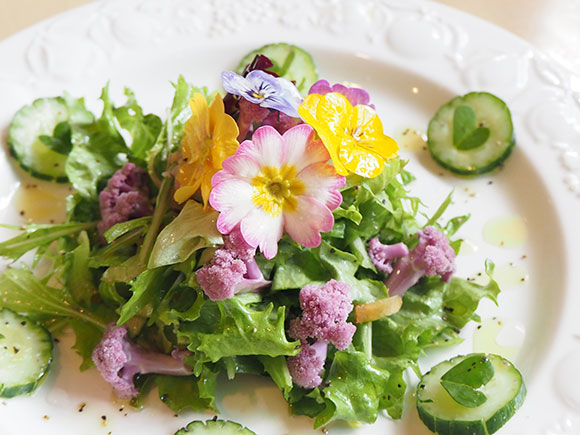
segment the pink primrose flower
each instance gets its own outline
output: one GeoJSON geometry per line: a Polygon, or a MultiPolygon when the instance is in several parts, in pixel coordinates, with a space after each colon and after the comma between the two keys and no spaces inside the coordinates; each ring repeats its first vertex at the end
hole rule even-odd
{"type": "Polygon", "coordinates": [[[334,224],[332,211],[342,203],[342,197],[339,190],[345,183],[345,178],[338,175],[335,169],[329,162],[330,156],[310,125],[302,124],[289,129],[281,136],[272,126],[264,126],[257,129],[250,140],[243,141],[235,154],[223,161],[223,169],[215,174],[212,181],[213,188],[209,200],[212,207],[220,212],[217,223],[218,230],[223,234],[229,234],[238,224],[246,242],[253,248],[259,247],[266,258],[271,259],[276,255],[280,239],[285,231],[296,242],[306,247],[317,247],[321,241],[320,233],[330,231],[334,224]]]}

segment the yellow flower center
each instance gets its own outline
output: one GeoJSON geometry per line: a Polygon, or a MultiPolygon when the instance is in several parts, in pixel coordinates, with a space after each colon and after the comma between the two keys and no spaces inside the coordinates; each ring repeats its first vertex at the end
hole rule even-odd
{"type": "Polygon", "coordinates": [[[260,173],[252,179],[251,183],[254,188],[252,199],[255,205],[260,207],[271,216],[275,217],[279,216],[282,212],[292,212],[296,210],[298,205],[297,201],[297,197],[303,194],[305,190],[305,185],[297,177],[297,168],[293,165],[283,165],[282,167],[264,166],[260,173]]]}

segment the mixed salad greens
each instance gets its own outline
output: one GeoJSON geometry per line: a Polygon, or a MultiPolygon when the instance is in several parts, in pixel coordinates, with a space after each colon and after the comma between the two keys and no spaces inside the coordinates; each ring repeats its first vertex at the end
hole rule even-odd
{"type": "MultiPolygon", "coordinates": [[[[500,290],[493,278],[493,262],[485,263],[490,282],[483,286],[455,276],[454,259],[462,241],[453,237],[469,215],[441,221],[451,196],[429,217],[423,212],[421,200],[411,195],[406,187],[414,178],[397,155],[397,143],[385,134],[367,91],[319,80],[311,56],[302,49],[285,44],[271,44],[245,56],[238,70],[221,74],[226,96],[190,84],[182,76],[174,83],[175,95],[165,118],[144,113],[130,89],[123,104],[112,102],[107,85],[102,92],[103,111],[98,117],[87,110],[83,100],[67,95],[37,100],[17,113],[8,132],[12,153],[23,168],[41,178],[70,183],[75,190],[68,198],[66,223],[12,227],[21,234],[0,243],[0,255],[14,261],[33,250],[32,264],[14,264],[0,275],[0,312],[56,334],[69,325],[77,336],[74,348],[82,358],[81,371],[96,366],[119,397],[130,398],[136,407],[155,385],[162,401],[175,412],[216,410],[215,391],[220,373],[233,380],[239,374],[267,375],[279,388],[294,414],[312,416],[315,429],[336,421],[372,423],[383,409],[394,419],[401,418],[406,385],[404,373],[409,367],[420,377],[417,360],[427,349],[460,343],[460,329],[478,317],[475,312],[482,297],[495,301],[500,290]]],[[[20,373],[16,363],[8,374],[0,370],[0,393],[30,391],[43,379],[52,358],[45,358],[39,367],[20,373]]],[[[455,141],[477,149],[488,138],[468,139],[466,131],[455,141]]],[[[13,362],[22,357],[13,352],[0,357],[13,362]]],[[[461,145],[455,149],[463,153],[471,148],[461,145]]]]}

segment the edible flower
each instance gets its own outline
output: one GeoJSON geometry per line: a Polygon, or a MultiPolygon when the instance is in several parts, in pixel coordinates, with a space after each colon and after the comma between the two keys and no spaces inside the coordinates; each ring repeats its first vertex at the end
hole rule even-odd
{"type": "Polygon", "coordinates": [[[174,195],[175,202],[182,203],[186,201],[200,189],[204,207],[207,208],[212,176],[222,168],[223,161],[228,157],[234,154],[239,145],[237,140],[238,128],[233,118],[225,113],[223,99],[217,94],[209,106],[206,99],[202,94],[196,93],[190,101],[192,115],[185,124],[185,133],[181,145],[182,159],[176,177],[178,187],[174,195]]]}
{"type": "Polygon", "coordinates": [[[224,245],[216,250],[212,259],[196,272],[197,282],[211,301],[228,299],[239,293],[253,291],[269,285],[270,281],[265,280],[262,273],[255,260],[255,249],[248,245],[241,234],[239,227],[236,227],[228,236],[224,237],[224,245]]]}
{"type": "Polygon", "coordinates": [[[244,141],[234,155],[223,162],[223,169],[212,178],[213,189],[209,201],[212,207],[220,212],[217,222],[217,228],[223,234],[228,234],[239,225],[243,237],[252,248],[259,247],[266,258],[271,259],[276,255],[279,241],[285,230],[295,242],[307,247],[317,247],[321,241],[320,232],[330,231],[334,224],[332,211],[340,205],[342,197],[338,190],[345,184],[345,178],[337,175],[333,166],[328,164],[329,154],[323,145],[315,136],[314,130],[305,123],[289,129],[281,136],[272,126],[264,126],[257,129],[250,140],[244,141]]]}
{"type": "Polygon", "coordinates": [[[385,284],[389,291],[389,296],[401,295],[408,289],[417,283],[421,277],[440,275],[443,282],[449,282],[455,270],[454,262],[456,255],[447,238],[441,231],[432,226],[428,226],[423,229],[418,231],[418,243],[416,247],[411,250],[407,256],[402,257],[396,261],[393,272],[386,279],[385,284]]]}
{"type": "Polygon", "coordinates": [[[228,93],[240,96],[253,103],[265,108],[274,109],[293,117],[298,117],[297,109],[302,99],[298,90],[292,82],[282,77],[276,77],[266,72],[259,70],[253,70],[248,73],[246,78],[231,71],[226,71],[222,72],[222,83],[224,88],[228,93]]]}
{"type": "Polygon", "coordinates": [[[348,87],[338,83],[331,86],[327,80],[321,79],[314,83],[309,90],[309,94],[316,94],[325,95],[331,92],[336,92],[342,94],[348,99],[352,106],[361,105],[368,105],[374,108],[374,106],[369,104],[370,102],[370,96],[367,91],[361,88],[353,87],[348,87]]]}
{"type": "Polygon", "coordinates": [[[295,383],[304,388],[313,388],[319,385],[322,380],[320,375],[326,358],[328,343],[332,343],[337,349],[342,350],[346,349],[352,341],[356,326],[346,321],[353,307],[350,287],[345,283],[335,280],[331,280],[322,286],[312,285],[306,286],[300,290],[299,297],[302,310],[302,317],[293,319],[290,324],[290,336],[301,341],[301,350],[299,354],[288,358],[287,362],[290,373],[295,383]]]}
{"type": "Polygon", "coordinates": [[[299,107],[298,112],[305,122],[314,127],[329,152],[337,172],[342,175],[354,173],[367,178],[372,178],[377,176],[382,172],[386,159],[394,157],[398,150],[398,146],[394,139],[387,136],[383,133],[383,126],[377,114],[371,107],[364,105],[353,106],[345,96],[336,92],[331,92],[325,95],[313,94],[308,95],[299,107]]]}
{"type": "Polygon", "coordinates": [[[131,398],[137,396],[139,392],[134,383],[133,377],[137,374],[145,374],[152,373],[176,376],[187,376],[192,374],[192,370],[184,362],[186,353],[179,351],[175,351],[170,355],[145,349],[133,343],[126,337],[127,333],[125,326],[117,327],[110,323],[107,328],[103,338],[94,349],[92,355],[92,360],[104,379],[113,386],[116,395],[120,398],[131,398]]]}

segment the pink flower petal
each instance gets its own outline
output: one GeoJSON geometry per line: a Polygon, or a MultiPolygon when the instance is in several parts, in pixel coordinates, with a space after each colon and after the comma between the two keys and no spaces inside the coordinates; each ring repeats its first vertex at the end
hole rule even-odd
{"type": "Polygon", "coordinates": [[[297,178],[301,180],[306,187],[305,194],[315,198],[331,210],[335,209],[342,203],[342,196],[337,190],[343,187],[346,181],[345,177],[337,175],[336,170],[331,165],[324,163],[314,163],[305,168],[299,173],[297,178]]]}
{"type": "Polygon", "coordinates": [[[255,208],[241,221],[241,233],[248,244],[253,247],[259,247],[261,251],[267,259],[272,259],[277,253],[277,248],[278,242],[282,236],[283,232],[283,214],[274,217],[265,212],[260,208],[255,208]]]}
{"type": "Polygon", "coordinates": [[[260,167],[254,156],[253,156],[248,153],[237,153],[223,161],[223,170],[216,173],[212,179],[212,186],[215,186],[220,183],[233,178],[244,179],[249,182],[254,177],[260,173],[260,167]]]}
{"type": "Polygon", "coordinates": [[[305,124],[301,124],[286,131],[283,136],[285,144],[285,154],[286,162],[296,166],[298,171],[313,163],[320,162],[326,162],[331,158],[326,148],[320,140],[316,138],[314,130],[310,125],[305,124]]]}
{"type": "Polygon", "coordinates": [[[332,212],[324,205],[316,199],[305,195],[298,198],[298,207],[296,211],[291,213],[284,213],[284,227],[286,231],[294,241],[306,247],[312,248],[318,246],[321,241],[321,237],[320,232],[326,232],[331,230],[334,224],[334,220],[332,212]]]}
{"type": "Polygon", "coordinates": [[[278,167],[284,164],[283,145],[283,140],[281,135],[271,126],[262,126],[256,130],[252,136],[252,151],[255,152],[256,158],[260,166],[271,166],[278,167]]]}
{"type": "Polygon", "coordinates": [[[251,210],[255,208],[252,198],[253,187],[248,183],[242,180],[231,179],[215,186],[212,190],[209,198],[209,202],[212,207],[220,212],[217,222],[217,229],[223,234],[228,234],[251,210]]]}

